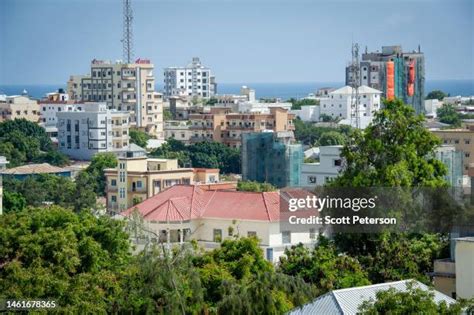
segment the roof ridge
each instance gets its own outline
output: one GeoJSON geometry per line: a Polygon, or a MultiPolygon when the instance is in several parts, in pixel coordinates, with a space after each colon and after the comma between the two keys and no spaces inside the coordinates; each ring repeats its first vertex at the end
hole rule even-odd
{"type": "Polygon", "coordinates": [[[355,287],[346,288],[342,289],[333,290],[330,292],[336,292],[336,293],[349,291],[354,290],[358,290],[364,288],[375,287],[379,287],[387,285],[391,285],[399,283],[404,283],[408,282],[413,281],[417,282],[417,284],[422,283],[414,279],[406,279],[404,280],[403,280],[387,282],[380,283],[368,285],[355,287]]]}
{"type": "Polygon", "coordinates": [[[266,197],[266,196],[265,192],[262,192],[262,196],[265,207],[266,213],[269,221],[272,221],[272,217],[271,219],[270,215],[267,202],[266,197]]]}

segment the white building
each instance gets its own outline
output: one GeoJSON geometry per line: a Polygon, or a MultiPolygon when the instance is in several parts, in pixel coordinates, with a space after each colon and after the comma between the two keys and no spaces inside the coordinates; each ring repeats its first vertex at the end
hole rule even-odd
{"type": "Polygon", "coordinates": [[[105,102],[109,109],[113,109],[119,111],[127,111],[130,115],[130,126],[144,131],[154,136],[158,139],[163,139],[163,99],[161,94],[155,91],[155,78],[153,73],[154,67],[150,60],[142,59],[137,59],[133,64],[126,64],[119,60],[114,63],[106,60],[98,60],[94,59],[91,63],[91,73],[88,75],[75,75],[70,77],[67,89],[70,100],[81,101],[105,102]]]}
{"type": "Polygon", "coordinates": [[[217,248],[222,240],[231,239],[235,236],[256,236],[260,241],[260,245],[267,260],[276,263],[284,253],[285,248],[301,243],[309,246],[315,243],[317,236],[316,231],[282,230],[284,220],[280,216],[280,192],[248,192],[221,190],[206,190],[194,185],[183,185],[179,184],[171,187],[134,206],[121,214],[126,217],[130,216],[136,209],[143,218],[146,229],[153,232],[149,237],[159,242],[178,244],[189,240],[193,240],[206,249],[217,248]]]}
{"type": "Polygon", "coordinates": [[[304,105],[306,106],[301,106],[301,109],[297,110],[290,110],[290,113],[294,114],[298,117],[303,121],[308,122],[316,122],[320,120],[320,106],[318,105],[304,105]]]}
{"type": "MultiPolygon", "coordinates": [[[[356,127],[356,108],[351,106],[356,103],[353,94],[353,88],[349,86],[345,86],[329,93],[328,92],[328,97],[320,99],[320,115],[327,115],[334,119],[338,119],[342,120],[341,123],[350,125],[356,127]]],[[[359,114],[360,128],[364,128],[373,120],[373,113],[381,108],[381,98],[382,92],[367,86],[362,86],[358,88],[359,100],[359,106],[358,110],[359,114]]]]}
{"type": "Polygon", "coordinates": [[[303,163],[301,167],[300,186],[303,187],[310,187],[321,186],[331,179],[337,177],[342,168],[342,160],[340,155],[342,147],[341,145],[337,145],[333,146],[323,146],[319,147],[320,151],[319,156],[320,161],[316,163],[303,163]]]}
{"type": "Polygon", "coordinates": [[[60,151],[74,159],[85,160],[90,160],[96,153],[103,152],[110,152],[127,147],[129,144],[129,114],[126,112],[121,112],[107,109],[107,103],[91,103],[80,110],[78,109],[70,111],[61,112],[57,112],[58,141],[60,151]]]}
{"type": "MultiPolygon", "coordinates": [[[[3,183],[2,174],[0,174],[0,216],[3,212],[3,183]]],[[[7,161],[6,157],[2,156],[0,156],[0,171],[6,169],[6,165],[10,162],[8,161],[7,161]]]]}
{"type": "Polygon", "coordinates": [[[455,254],[456,291],[456,295],[460,298],[469,299],[474,298],[474,237],[465,237],[456,239],[455,254]]]}
{"type": "Polygon", "coordinates": [[[429,99],[431,100],[426,100],[425,99],[424,104],[426,115],[428,117],[436,118],[437,116],[437,109],[441,107],[443,104],[443,102],[438,100],[439,99],[429,99]]]}
{"type": "Polygon", "coordinates": [[[202,65],[198,57],[194,57],[191,63],[184,67],[169,67],[164,69],[164,97],[167,99],[172,96],[190,96],[208,99],[216,93],[216,87],[215,78],[212,74],[211,69],[202,65]]]}

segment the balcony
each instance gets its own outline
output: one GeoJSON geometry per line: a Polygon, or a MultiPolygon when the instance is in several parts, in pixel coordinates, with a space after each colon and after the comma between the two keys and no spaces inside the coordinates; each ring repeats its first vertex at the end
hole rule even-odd
{"type": "Polygon", "coordinates": [[[124,103],[136,103],[136,99],[134,98],[128,98],[130,99],[126,98],[123,98],[122,101],[124,103]]]}

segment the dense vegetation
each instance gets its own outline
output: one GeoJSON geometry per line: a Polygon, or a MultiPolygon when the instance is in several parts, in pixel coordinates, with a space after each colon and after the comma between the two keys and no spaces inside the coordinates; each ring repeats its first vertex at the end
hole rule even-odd
{"type": "Polygon", "coordinates": [[[7,167],[16,167],[30,162],[39,163],[48,163],[59,166],[63,166],[69,164],[69,159],[53,147],[53,143],[46,133],[44,129],[37,124],[23,119],[17,119],[0,122],[0,155],[5,156],[10,163],[7,167]]]}
{"type": "Polygon", "coordinates": [[[151,155],[153,156],[172,159],[178,159],[179,165],[182,167],[189,167],[218,168],[223,173],[240,173],[240,153],[238,149],[228,147],[222,143],[214,142],[202,142],[186,146],[180,141],[173,139],[168,139],[166,143],[152,152],[151,155]]]}
{"type": "Polygon", "coordinates": [[[463,119],[474,119],[474,114],[465,114],[459,113],[456,109],[455,105],[449,104],[443,104],[442,107],[438,108],[437,111],[437,116],[440,122],[444,123],[449,124],[453,127],[460,127],[463,119]]]}
{"type": "Polygon", "coordinates": [[[145,132],[137,129],[130,129],[129,134],[130,138],[130,142],[135,144],[145,149],[147,148],[147,143],[150,138],[152,137],[145,132]]]}
{"type": "Polygon", "coordinates": [[[237,184],[237,190],[240,191],[261,192],[265,192],[276,191],[277,189],[276,187],[269,183],[261,183],[254,181],[239,181],[237,184]]]}
{"type": "Polygon", "coordinates": [[[4,214],[0,223],[0,242],[4,245],[0,249],[0,298],[56,299],[60,313],[101,313],[172,314],[282,314],[312,299],[315,295],[315,289],[300,279],[279,272],[265,259],[256,238],[237,238],[223,241],[220,248],[205,252],[191,246],[169,250],[164,246],[149,245],[139,254],[132,257],[130,244],[122,222],[103,217],[96,217],[86,212],[76,213],[54,206],[47,208],[33,208],[17,213],[4,214]]]}
{"type": "Polygon", "coordinates": [[[290,99],[286,101],[292,103],[292,105],[291,109],[293,110],[297,110],[301,109],[302,106],[315,105],[319,105],[319,100],[311,99],[302,99],[298,100],[294,98],[290,98],[290,99]]]}
{"type": "Polygon", "coordinates": [[[425,99],[427,100],[434,99],[438,99],[440,101],[444,99],[442,98],[449,96],[449,95],[444,93],[443,91],[439,90],[434,90],[430,92],[429,92],[425,99]]]}
{"type": "MultiPolygon", "coordinates": [[[[330,143],[344,144],[346,140],[352,129],[350,126],[344,125],[340,125],[336,127],[326,127],[316,126],[309,122],[304,122],[299,119],[294,119],[295,131],[295,136],[296,140],[306,145],[315,146],[320,145],[319,140],[320,141],[323,134],[326,134],[323,139],[323,143],[330,143]]],[[[325,145],[327,144],[320,144],[325,145]]]]}

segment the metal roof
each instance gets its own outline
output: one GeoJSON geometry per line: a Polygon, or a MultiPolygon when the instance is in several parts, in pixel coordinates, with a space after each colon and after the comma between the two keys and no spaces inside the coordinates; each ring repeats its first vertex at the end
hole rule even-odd
{"type": "MultiPolygon", "coordinates": [[[[304,305],[300,308],[294,310],[288,313],[292,315],[315,314],[326,314],[330,315],[341,314],[357,314],[359,306],[361,305],[363,301],[374,299],[375,301],[377,292],[394,288],[398,291],[407,291],[407,283],[412,281],[416,282],[415,286],[425,291],[431,290],[429,287],[415,280],[403,280],[401,281],[384,283],[366,286],[335,290],[327,293],[319,297],[312,302],[304,305]]],[[[433,289],[434,297],[434,301],[438,303],[445,301],[448,305],[457,302],[450,297],[433,289]]]]}

